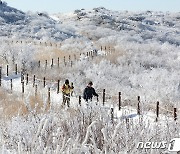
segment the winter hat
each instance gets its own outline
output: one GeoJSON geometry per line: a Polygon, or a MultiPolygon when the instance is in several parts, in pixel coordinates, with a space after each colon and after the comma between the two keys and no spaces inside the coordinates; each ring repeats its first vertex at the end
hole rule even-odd
{"type": "Polygon", "coordinates": [[[67,78],[65,81],[65,84],[69,84],[69,80],[67,78]]]}
{"type": "Polygon", "coordinates": [[[89,85],[93,85],[92,81],[91,81],[87,84],[89,85]]]}

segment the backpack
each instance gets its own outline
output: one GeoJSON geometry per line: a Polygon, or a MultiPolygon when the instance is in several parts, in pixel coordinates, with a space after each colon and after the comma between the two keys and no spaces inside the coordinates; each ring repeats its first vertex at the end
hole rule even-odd
{"type": "Polygon", "coordinates": [[[86,99],[87,95],[86,92],[87,94],[87,87],[86,87],[83,92],[83,99],[86,99]]]}

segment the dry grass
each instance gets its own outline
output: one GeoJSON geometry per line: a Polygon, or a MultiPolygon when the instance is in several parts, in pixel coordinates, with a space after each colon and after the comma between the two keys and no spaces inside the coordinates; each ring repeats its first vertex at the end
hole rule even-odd
{"type": "Polygon", "coordinates": [[[16,115],[23,116],[27,115],[32,111],[34,111],[36,113],[46,112],[48,111],[50,107],[50,103],[47,104],[45,110],[43,110],[44,108],[43,100],[38,96],[34,97],[35,96],[30,96],[29,99],[29,103],[28,107],[25,103],[23,96],[21,97],[8,93],[2,90],[0,90],[0,96],[1,100],[0,104],[1,112],[3,113],[0,113],[1,114],[1,118],[8,118],[8,119],[13,117],[14,116],[18,116],[16,115]]]}
{"type": "Polygon", "coordinates": [[[39,61],[39,60],[45,63],[46,60],[49,61],[53,60],[51,59],[53,58],[56,62],[58,58],[58,56],[60,61],[64,61],[64,57],[65,55],[66,61],[69,61],[69,54],[70,56],[72,61],[76,60],[75,59],[75,55],[77,60],[79,58],[79,54],[78,54],[75,52],[63,51],[59,49],[56,48],[52,49],[53,48],[46,49],[48,48],[44,49],[42,47],[41,51],[44,51],[42,52],[44,53],[40,52],[37,54],[36,54],[35,58],[36,56],[35,60],[39,61]]]}
{"type": "Polygon", "coordinates": [[[27,109],[25,105],[22,100],[23,99],[19,100],[21,99],[17,99],[17,97],[4,91],[0,90],[0,94],[1,102],[0,106],[2,109],[2,114],[1,112],[2,117],[6,118],[10,118],[19,114],[20,115],[28,114],[27,113],[27,109]]]}

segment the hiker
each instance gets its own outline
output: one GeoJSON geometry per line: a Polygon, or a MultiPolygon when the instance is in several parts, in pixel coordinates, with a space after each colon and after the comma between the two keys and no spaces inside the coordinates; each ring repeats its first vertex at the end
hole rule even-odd
{"type": "Polygon", "coordinates": [[[72,92],[74,88],[74,87],[69,85],[69,80],[67,79],[66,78],[65,82],[62,87],[63,99],[63,105],[65,105],[67,103],[68,108],[70,105],[70,95],[72,92]]]}
{"type": "Polygon", "coordinates": [[[93,83],[90,81],[87,86],[84,90],[83,95],[83,97],[87,103],[89,99],[91,102],[92,100],[93,95],[98,97],[98,94],[96,93],[94,88],[92,87],[93,83]]]}

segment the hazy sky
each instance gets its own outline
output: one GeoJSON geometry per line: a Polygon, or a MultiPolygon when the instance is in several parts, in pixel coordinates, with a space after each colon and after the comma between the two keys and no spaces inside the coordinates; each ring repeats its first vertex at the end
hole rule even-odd
{"type": "Polygon", "coordinates": [[[180,0],[4,0],[9,4],[7,5],[14,7],[23,11],[44,11],[49,13],[68,12],[72,12],[76,9],[80,9],[82,8],[89,9],[93,9],[91,8],[102,6],[108,9],[121,11],[119,10],[138,11],[143,11],[148,10],[177,12],[180,12],[180,0]]]}

